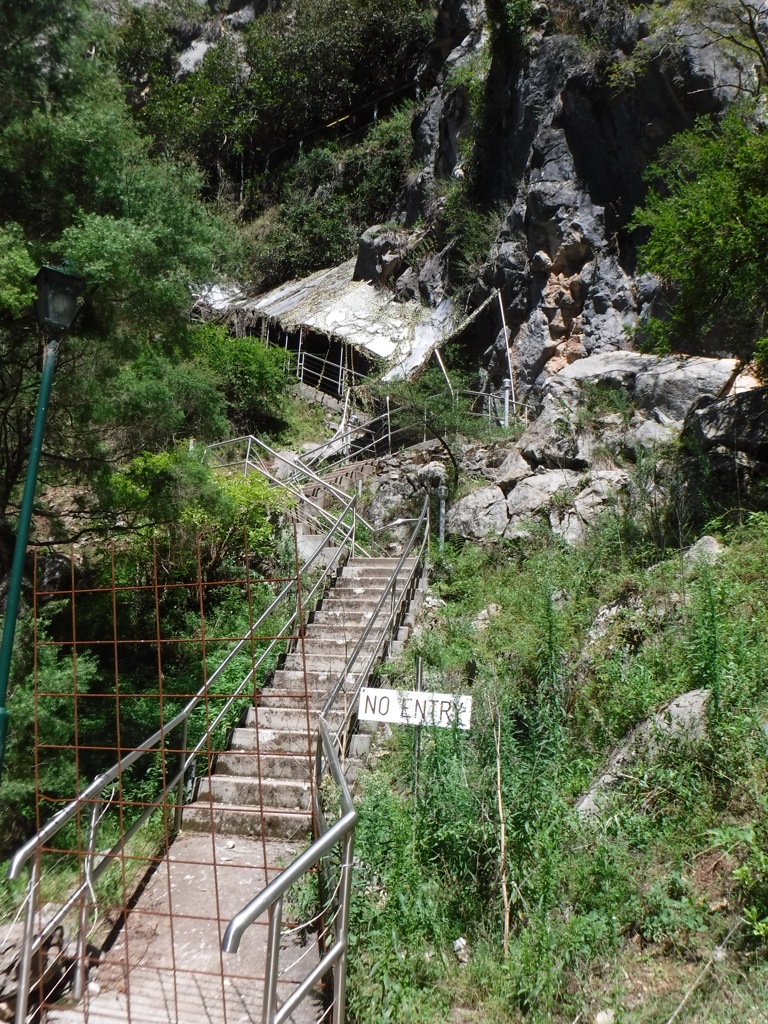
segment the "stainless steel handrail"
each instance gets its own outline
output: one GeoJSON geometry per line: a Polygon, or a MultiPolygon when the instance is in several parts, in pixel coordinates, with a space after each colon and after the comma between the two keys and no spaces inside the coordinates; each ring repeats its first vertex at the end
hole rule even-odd
{"type": "MultiPolygon", "coordinates": [[[[175,823],[178,829],[184,799],[183,786],[186,773],[199,751],[206,747],[212,733],[243,692],[273,649],[286,637],[298,614],[296,606],[256,661],[213,720],[208,721],[202,737],[192,748],[187,748],[186,734],[190,715],[209,693],[212,685],[243,649],[258,633],[258,629],[297,586],[297,577],[291,577],[276,597],[210,675],[183,709],[128,754],[95,779],[57,813],[11,857],[7,874],[10,879],[18,878],[25,864],[62,828],[84,808],[106,802],[100,796],[103,790],[141,757],[156,750],[159,744],[178,726],[183,726],[182,753],[178,770],[165,780],[156,798],[120,837],[110,850],[103,854],[96,867],[89,866],[87,878],[77,886],[58,910],[43,926],[37,936],[34,935],[34,917],[39,889],[38,859],[33,859],[27,892],[28,906],[20,960],[18,991],[15,1019],[16,1024],[24,1024],[28,1005],[31,958],[90,889],[92,885],[119,857],[127,842],[178,786],[175,823]]],[[[352,496],[335,520],[315,552],[300,568],[298,576],[304,575],[312,569],[324,550],[334,542],[336,549],[309,593],[302,601],[304,611],[335,568],[347,544],[353,549],[356,496],[352,496]],[[353,516],[352,524],[346,522],[351,512],[353,516]]],[[[86,853],[92,858],[96,851],[96,829],[93,829],[93,848],[86,853]]],[[[82,937],[79,945],[84,949],[82,937]]]]}
{"type": "Polygon", "coordinates": [[[230,920],[222,944],[223,952],[237,953],[244,932],[265,912],[269,914],[263,1010],[263,1024],[282,1024],[311,989],[331,968],[335,969],[333,993],[333,1024],[343,1024],[346,994],[346,964],[348,948],[348,927],[354,833],[357,818],[337,750],[343,748],[340,737],[345,731],[360,689],[370,673],[386,635],[393,630],[401,610],[410,596],[417,573],[421,572],[429,538],[429,496],[426,496],[419,518],[399,522],[415,522],[415,526],[391,577],[359,640],[320,712],[315,770],[314,804],[317,835],[315,842],[230,920]],[[338,911],[333,944],[322,955],[320,960],[281,1006],[276,1005],[283,900],[289,888],[324,858],[338,842],[343,842],[339,886],[338,911]],[[326,719],[375,625],[378,629],[376,640],[356,684],[353,700],[348,703],[340,723],[334,733],[326,719]],[[323,754],[330,774],[340,791],[341,816],[332,826],[328,827],[320,802],[321,785],[324,775],[323,754]],[[417,556],[406,578],[400,577],[405,564],[421,533],[421,541],[417,556]],[[383,624],[375,622],[387,602],[391,606],[383,624]]]}
{"type": "Polygon", "coordinates": [[[353,650],[324,703],[320,713],[322,720],[332,711],[337,697],[344,687],[350,673],[375,626],[379,626],[379,632],[363,671],[358,677],[351,700],[347,700],[347,708],[336,733],[337,737],[341,735],[350,717],[360,690],[369,676],[381,645],[392,628],[413,584],[417,571],[421,571],[429,536],[429,521],[430,501],[428,495],[424,501],[420,515],[395,569],[353,650]],[[403,584],[398,603],[397,590],[401,572],[415,543],[421,527],[424,527],[418,555],[403,584]],[[389,598],[390,611],[383,624],[377,623],[378,616],[389,598]]]}
{"type": "Polygon", "coordinates": [[[334,991],[333,1023],[340,1024],[344,1018],[346,987],[346,964],[354,830],[358,818],[328,725],[321,719],[318,729],[318,747],[316,766],[319,776],[323,753],[332,777],[340,792],[341,817],[331,826],[326,828],[322,815],[318,815],[322,830],[316,841],[250,902],[230,920],[222,942],[222,951],[236,954],[244,933],[265,912],[269,912],[269,925],[263,1001],[263,1021],[267,1024],[282,1024],[306,995],[331,967],[336,967],[334,991]],[[277,986],[283,899],[289,888],[320,861],[339,841],[343,842],[339,894],[339,908],[333,944],[323,955],[318,963],[281,1007],[277,1007],[277,986]]]}
{"type": "MultiPolygon", "coordinates": [[[[245,473],[251,468],[258,472],[275,485],[284,489],[298,500],[301,505],[306,504],[313,508],[320,518],[328,519],[332,518],[332,514],[306,496],[295,479],[280,480],[259,462],[251,459],[251,453],[254,447],[267,453],[272,459],[282,462],[292,470],[299,470],[313,482],[323,488],[339,502],[348,502],[350,496],[344,491],[317,474],[309,467],[298,461],[298,457],[291,459],[273,449],[258,438],[252,435],[248,435],[210,445],[207,450],[214,453],[214,457],[218,459],[223,469],[243,465],[245,473]],[[232,447],[247,441],[247,449],[244,459],[231,462],[224,462],[218,454],[218,450],[226,446],[232,447]]],[[[356,510],[356,518],[368,531],[373,532],[373,526],[356,510]]],[[[368,554],[363,545],[356,541],[357,548],[363,556],[368,554]]]]}

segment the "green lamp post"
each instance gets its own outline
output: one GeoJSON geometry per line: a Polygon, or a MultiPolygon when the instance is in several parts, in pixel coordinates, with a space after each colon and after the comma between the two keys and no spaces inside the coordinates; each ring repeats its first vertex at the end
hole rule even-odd
{"type": "Polygon", "coordinates": [[[35,307],[39,327],[46,337],[40,387],[30,446],[28,464],[18,522],[15,546],[9,581],[3,633],[0,648],[0,780],[3,770],[8,721],[6,702],[11,662],[21,591],[22,577],[48,406],[54,371],[60,342],[72,327],[81,309],[85,283],[83,279],[58,268],[43,266],[35,278],[38,292],[35,307]]]}

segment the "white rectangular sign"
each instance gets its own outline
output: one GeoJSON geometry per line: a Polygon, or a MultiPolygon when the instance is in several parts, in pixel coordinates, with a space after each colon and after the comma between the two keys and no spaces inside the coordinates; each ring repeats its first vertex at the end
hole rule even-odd
{"type": "Polygon", "coordinates": [[[452,727],[455,720],[459,728],[468,730],[470,726],[472,696],[418,691],[404,691],[365,687],[361,689],[358,711],[359,720],[376,721],[407,725],[425,725],[445,727],[452,727]]]}

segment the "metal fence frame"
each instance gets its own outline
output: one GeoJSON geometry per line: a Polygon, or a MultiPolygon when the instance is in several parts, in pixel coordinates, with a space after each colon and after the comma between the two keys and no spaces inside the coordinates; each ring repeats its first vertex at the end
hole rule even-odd
{"type": "Polygon", "coordinates": [[[133,750],[96,778],[58,812],[14,854],[9,863],[8,876],[12,881],[18,879],[27,863],[31,861],[26,897],[27,903],[18,972],[15,1024],[25,1024],[30,994],[33,957],[69,914],[78,909],[78,989],[81,996],[86,954],[87,923],[84,910],[94,882],[120,859],[128,842],[155,811],[175,792],[176,829],[180,828],[185,794],[185,776],[197,756],[209,743],[212,733],[253,680],[255,674],[275,647],[287,636],[299,617],[299,594],[301,578],[314,567],[327,547],[335,549],[309,592],[301,595],[301,611],[304,616],[322,596],[346,551],[354,548],[356,496],[353,496],[331,526],[317,550],[285,585],[245,635],[238,641],[182,710],[133,750]],[[94,865],[98,844],[98,828],[102,809],[112,801],[103,792],[141,757],[157,752],[171,732],[182,727],[179,763],[176,772],[164,780],[155,798],[108,852],[99,851],[100,862],[94,865]],[[39,852],[53,837],[83,810],[89,814],[88,840],[83,879],[53,916],[49,918],[35,937],[35,919],[39,905],[40,887],[39,852]],[[187,748],[187,728],[190,715],[208,695],[212,685],[234,659],[258,634],[258,629],[280,605],[290,599],[293,590],[293,610],[214,718],[208,722],[201,738],[193,748],[187,748]]]}

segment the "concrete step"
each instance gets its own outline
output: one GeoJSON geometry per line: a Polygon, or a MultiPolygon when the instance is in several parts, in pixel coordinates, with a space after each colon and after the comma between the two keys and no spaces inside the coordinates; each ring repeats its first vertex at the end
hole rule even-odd
{"type": "MultiPolygon", "coordinates": [[[[322,668],[338,676],[346,666],[348,658],[342,651],[337,654],[320,654],[306,659],[306,666],[309,671],[315,671],[322,668]]],[[[285,667],[290,671],[301,671],[303,664],[299,655],[289,655],[286,659],[285,667]]],[[[358,657],[356,664],[353,668],[353,674],[357,666],[363,661],[367,660],[372,651],[372,647],[366,644],[364,649],[358,657]]],[[[348,655],[352,654],[356,644],[352,643],[349,648],[348,655]]]]}
{"type": "MultiPolygon", "coordinates": [[[[303,691],[305,683],[305,672],[301,669],[280,669],[275,671],[271,685],[260,692],[265,695],[273,688],[283,691],[303,691]]],[[[337,680],[339,674],[329,670],[310,671],[309,668],[306,673],[306,685],[310,690],[319,689],[327,691],[337,680]]]]}
{"type": "Polygon", "coordinates": [[[348,609],[354,612],[373,611],[378,605],[384,593],[384,589],[365,593],[357,593],[355,589],[335,590],[319,604],[317,611],[338,610],[348,609]]]}
{"type": "MultiPolygon", "coordinates": [[[[312,617],[312,622],[308,625],[313,626],[348,615],[353,615],[359,618],[364,618],[367,623],[378,607],[381,594],[373,601],[363,601],[353,598],[346,600],[342,598],[335,598],[331,601],[324,601],[321,607],[317,608],[312,617]]],[[[385,612],[389,609],[389,604],[392,597],[388,595],[382,604],[381,610],[385,612]]]]}
{"type": "Polygon", "coordinates": [[[185,807],[183,817],[183,831],[199,831],[238,836],[263,836],[298,840],[310,837],[312,829],[312,818],[309,812],[300,810],[294,811],[283,809],[244,807],[232,805],[213,804],[209,801],[198,801],[185,807]]]}
{"type": "MultiPolygon", "coordinates": [[[[329,642],[335,645],[337,649],[343,650],[349,647],[350,643],[354,646],[363,630],[351,627],[347,630],[342,625],[335,621],[331,623],[313,622],[308,624],[305,630],[303,647],[304,653],[308,656],[317,653],[315,648],[317,644],[329,642]]],[[[293,653],[301,653],[303,644],[299,641],[293,653]]]]}
{"type": "MultiPolygon", "coordinates": [[[[348,575],[339,577],[331,592],[341,594],[351,589],[365,588],[366,593],[361,596],[375,595],[380,596],[387,588],[393,575],[385,571],[380,573],[370,575],[358,574],[356,570],[348,575]]],[[[395,587],[397,593],[401,593],[407,584],[408,578],[407,574],[402,574],[396,578],[395,587]]]]}
{"type": "Polygon", "coordinates": [[[197,796],[197,802],[233,805],[249,808],[267,806],[274,809],[309,810],[311,803],[309,775],[305,779],[257,777],[216,774],[201,780],[197,796]]]}
{"type": "MultiPolygon", "coordinates": [[[[259,708],[258,721],[259,731],[280,731],[287,730],[301,733],[306,736],[307,728],[307,717],[306,708],[277,707],[259,708]]],[[[246,718],[245,727],[254,729],[257,720],[255,710],[249,708],[246,718]]],[[[313,733],[317,725],[318,711],[310,708],[309,717],[310,727],[313,733]]],[[[328,717],[329,724],[333,726],[340,713],[331,712],[328,717]]],[[[234,733],[239,733],[240,729],[236,729],[234,733]]]]}
{"type": "MultiPolygon", "coordinates": [[[[394,570],[400,559],[388,557],[373,557],[365,558],[357,557],[350,558],[345,567],[345,571],[357,568],[364,568],[368,570],[378,568],[385,568],[394,570]]],[[[417,558],[406,558],[403,563],[403,568],[409,569],[416,565],[417,558]]]]}
{"type": "Polygon", "coordinates": [[[291,689],[284,685],[271,686],[262,691],[258,703],[259,710],[276,706],[285,707],[291,707],[316,709],[322,706],[329,687],[318,689],[314,688],[305,690],[302,681],[291,689]]]}
{"type": "Polygon", "coordinates": [[[312,770],[312,763],[306,751],[302,753],[268,753],[252,751],[245,753],[237,753],[229,751],[218,755],[215,764],[216,776],[236,776],[242,778],[256,778],[260,775],[262,779],[291,779],[305,781],[312,770]]]}
{"type": "MultiPolygon", "coordinates": [[[[335,622],[317,624],[318,628],[311,637],[311,643],[307,642],[309,637],[305,642],[303,659],[300,650],[287,655],[284,668],[304,668],[304,661],[308,670],[312,661],[312,669],[316,671],[315,666],[322,665],[326,658],[339,658],[343,659],[352,654],[363,632],[362,628],[358,629],[350,636],[344,636],[345,631],[335,622]]],[[[373,641],[369,636],[363,645],[369,649],[372,645],[373,641]]]]}
{"type": "Polygon", "coordinates": [[[356,610],[348,606],[333,606],[321,610],[314,613],[313,624],[342,628],[346,626],[356,631],[359,636],[363,629],[373,618],[373,609],[366,609],[356,610]]]}
{"type": "MultiPolygon", "coordinates": [[[[385,590],[387,577],[383,577],[379,580],[371,581],[364,577],[348,577],[340,576],[324,600],[334,599],[338,596],[345,598],[349,596],[364,600],[377,600],[385,590]]],[[[398,580],[398,589],[402,586],[398,580]]]]}
{"type": "Polygon", "coordinates": [[[235,753],[259,751],[263,753],[292,753],[309,755],[310,751],[314,749],[314,738],[307,735],[306,728],[300,732],[290,728],[279,729],[262,727],[257,731],[253,728],[236,728],[233,732],[230,751],[235,753]]]}

